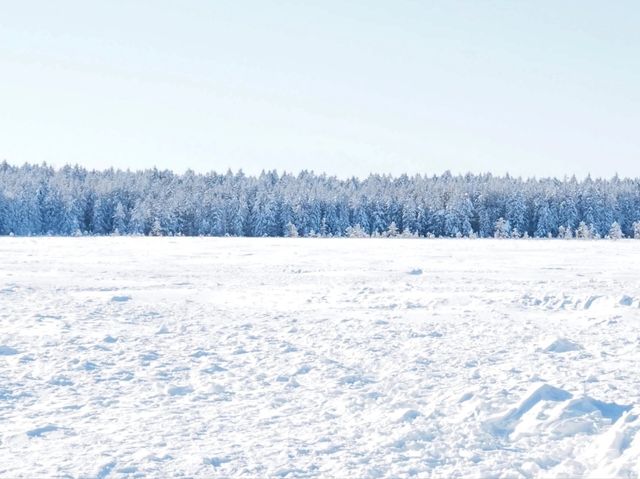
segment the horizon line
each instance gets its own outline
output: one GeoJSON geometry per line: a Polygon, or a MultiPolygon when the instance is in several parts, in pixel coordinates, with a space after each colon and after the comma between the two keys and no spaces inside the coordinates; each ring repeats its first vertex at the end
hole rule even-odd
{"type": "Polygon", "coordinates": [[[264,174],[275,174],[280,177],[289,176],[296,177],[306,173],[319,177],[325,177],[342,181],[349,181],[353,180],[364,181],[373,177],[389,178],[395,180],[404,177],[413,178],[417,177],[426,178],[435,178],[448,177],[461,178],[470,175],[476,177],[490,177],[502,179],[512,179],[524,182],[550,180],[565,182],[583,182],[589,180],[596,182],[601,181],[640,181],[640,176],[633,177],[629,176],[622,177],[616,172],[608,177],[599,176],[593,177],[590,172],[583,176],[575,173],[565,174],[561,177],[555,176],[536,175],[530,176],[512,174],[507,171],[503,173],[472,171],[461,172],[447,169],[439,173],[420,172],[395,174],[386,172],[370,172],[367,176],[351,175],[341,175],[329,173],[325,171],[319,172],[313,169],[301,168],[296,172],[283,169],[281,173],[277,168],[262,168],[259,173],[246,173],[242,167],[234,168],[228,167],[224,170],[188,168],[182,170],[155,166],[144,168],[125,168],[113,166],[101,168],[92,168],[76,163],[55,164],[44,161],[39,163],[24,162],[18,165],[3,158],[0,166],[6,165],[13,168],[34,167],[48,168],[58,172],[66,168],[76,168],[95,173],[102,173],[112,170],[117,173],[142,173],[152,171],[169,172],[177,176],[184,176],[189,172],[198,175],[215,175],[224,176],[230,173],[235,176],[241,174],[245,176],[258,178],[264,174]]]}

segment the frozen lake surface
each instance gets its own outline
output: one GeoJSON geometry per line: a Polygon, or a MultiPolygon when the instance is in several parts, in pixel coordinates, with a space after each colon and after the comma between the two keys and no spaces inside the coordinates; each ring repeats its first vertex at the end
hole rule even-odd
{"type": "Polygon", "coordinates": [[[112,238],[0,238],[0,477],[242,477],[638,477],[640,469],[640,241],[172,238],[112,238]]]}

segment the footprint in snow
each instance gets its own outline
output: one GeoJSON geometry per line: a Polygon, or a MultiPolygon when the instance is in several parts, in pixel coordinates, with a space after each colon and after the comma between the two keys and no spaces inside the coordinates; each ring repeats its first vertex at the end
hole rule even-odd
{"type": "Polygon", "coordinates": [[[397,422],[412,422],[420,416],[422,415],[419,411],[412,409],[408,409],[400,415],[400,416],[397,420],[397,422]]]}
{"type": "Polygon", "coordinates": [[[460,403],[466,402],[474,397],[474,394],[471,392],[466,392],[459,398],[457,402],[460,403]]]}
{"type": "Polygon", "coordinates": [[[95,475],[96,479],[105,479],[115,467],[117,463],[116,461],[111,461],[101,466],[96,476],[95,475]]]}
{"type": "Polygon", "coordinates": [[[1,345],[0,348],[0,356],[7,356],[14,355],[18,354],[18,351],[14,348],[5,345],[1,345]]]}
{"type": "Polygon", "coordinates": [[[212,365],[202,370],[204,372],[208,374],[212,374],[220,372],[224,372],[228,370],[223,367],[222,367],[217,364],[212,364],[212,365]]]}
{"type": "Polygon", "coordinates": [[[191,357],[195,358],[199,358],[209,356],[211,353],[201,349],[197,349],[193,354],[192,352],[191,357]]]}
{"type": "Polygon", "coordinates": [[[187,395],[193,392],[194,391],[193,387],[189,386],[173,386],[168,388],[167,393],[171,396],[182,396],[187,395]]]}
{"type": "Polygon", "coordinates": [[[347,375],[343,377],[339,380],[339,384],[345,386],[359,387],[368,384],[375,382],[372,378],[355,374],[353,375],[347,375]]]}
{"type": "Polygon", "coordinates": [[[125,295],[116,295],[118,296],[113,296],[111,299],[112,302],[126,302],[131,300],[132,299],[131,296],[125,295]]]}
{"type": "Polygon", "coordinates": [[[630,306],[633,304],[634,298],[627,295],[623,295],[619,301],[619,304],[623,306],[630,306]]]}
{"type": "Polygon", "coordinates": [[[230,459],[226,457],[206,457],[203,459],[203,463],[207,465],[210,465],[217,468],[218,467],[227,462],[230,462],[230,459]]]}
{"type": "Polygon", "coordinates": [[[55,425],[50,424],[45,426],[33,429],[26,432],[26,435],[30,438],[40,437],[46,434],[47,433],[55,431],[60,429],[59,427],[55,425]]]}
{"type": "Polygon", "coordinates": [[[298,368],[294,374],[296,375],[300,375],[309,373],[311,371],[312,367],[306,364],[303,364],[298,368]]]}
{"type": "Polygon", "coordinates": [[[86,371],[94,371],[100,368],[99,367],[97,364],[90,361],[85,361],[82,366],[82,370],[83,369],[86,371]]]}
{"type": "Polygon", "coordinates": [[[48,382],[50,385],[59,386],[73,386],[74,384],[72,380],[68,377],[64,375],[56,375],[51,378],[48,382]]]}

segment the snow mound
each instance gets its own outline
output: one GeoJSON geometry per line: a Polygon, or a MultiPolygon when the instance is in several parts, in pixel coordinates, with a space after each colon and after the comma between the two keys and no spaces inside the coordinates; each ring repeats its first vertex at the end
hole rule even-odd
{"type": "Polygon", "coordinates": [[[495,436],[506,438],[512,441],[518,441],[525,437],[548,438],[547,440],[558,440],[579,435],[598,435],[605,431],[631,409],[631,406],[598,400],[588,396],[574,398],[568,391],[544,384],[526,395],[516,407],[510,410],[505,414],[489,419],[485,424],[487,430],[495,436]]]}
{"type": "Polygon", "coordinates": [[[562,353],[581,350],[584,349],[580,345],[566,338],[559,338],[555,340],[544,349],[545,352],[556,353],[562,353]]]}
{"type": "Polygon", "coordinates": [[[484,423],[493,435],[502,436],[508,436],[515,428],[519,420],[529,411],[542,401],[565,401],[572,398],[572,394],[565,390],[547,384],[543,384],[529,392],[525,397],[517,406],[506,413],[497,417],[491,418],[484,423]]]}
{"type": "Polygon", "coordinates": [[[547,412],[540,421],[536,429],[541,434],[548,434],[558,439],[579,434],[594,435],[599,434],[622,416],[631,406],[609,403],[588,396],[584,396],[569,401],[554,410],[547,412]]]}
{"type": "MultiPolygon", "coordinates": [[[[576,459],[588,465],[590,473],[586,476],[592,478],[607,477],[638,477],[640,473],[640,463],[638,459],[640,455],[640,410],[634,408],[623,413],[615,423],[607,431],[596,438],[576,459]]],[[[562,472],[563,463],[557,468],[562,472]]]]}
{"type": "Polygon", "coordinates": [[[156,332],[157,335],[169,334],[169,329],[166,324],[162,324],[161,326],[156,332]]]}
{"type": "Polygon", "coordinates": [[[567,416],[575,416],[587,414],[596,413],[605,418],[609,419],[613,422],[617,421],[625,412],[631,409],[631,406],[627,405],[622,405],[614,403],[609,403],[594,399],[588,396],[574,399],[569,402],[564,409],[564,414],[567,416]]]}

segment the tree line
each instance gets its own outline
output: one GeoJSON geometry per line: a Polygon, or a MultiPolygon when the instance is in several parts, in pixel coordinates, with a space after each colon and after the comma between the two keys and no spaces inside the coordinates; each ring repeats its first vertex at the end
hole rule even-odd
{"type": "Polygon", "coordinates": [[[479,237],[582,237],[640,237],[640,179],[547,178],[520,178],[487,174],[390,176],[373,174],[364,179],[343,179],[307,171],[295,174],[266,171],[256,176],[246,175],[241,171],[203,174],[190,171],[180,174],[167,170],[124,171],[111,169],[99,171],[68,165],[58,169],[45,164],[16,166],[3,162],[0,166],[0,235],[102,235],[119,234],[213,236],[364,236],[479,237]]]}

